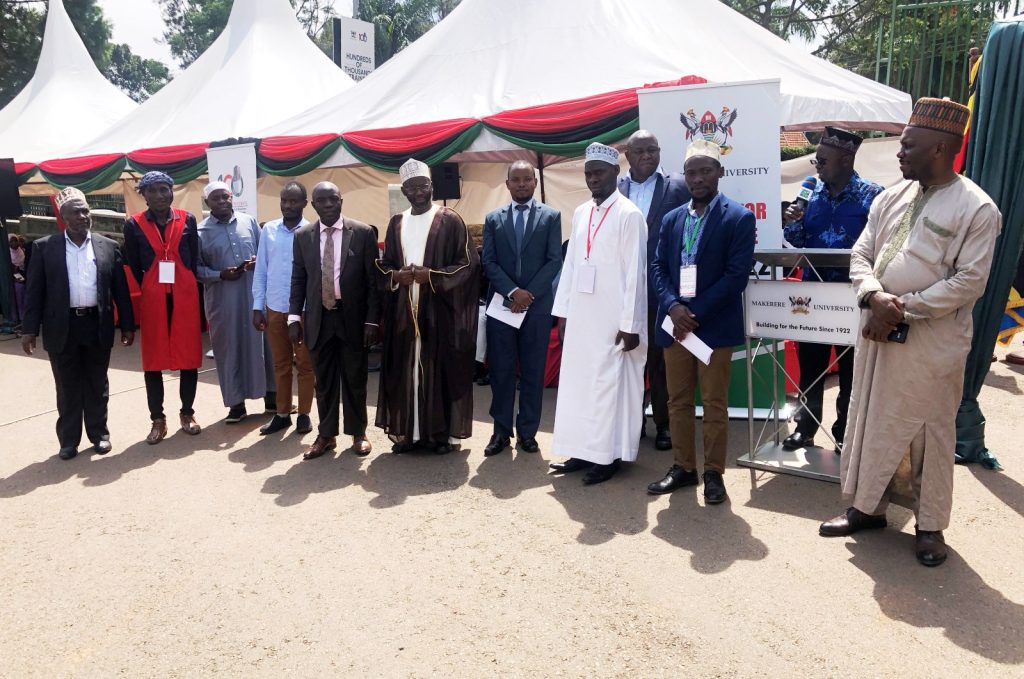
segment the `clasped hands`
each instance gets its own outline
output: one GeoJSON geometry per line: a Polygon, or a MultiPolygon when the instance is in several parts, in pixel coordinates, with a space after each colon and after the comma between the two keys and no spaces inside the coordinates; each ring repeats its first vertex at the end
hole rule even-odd
{"type": "Polygon", "coordinates": [[[245,271],[255,269],[256,257],[253,256],[236,267],[229,268],[221,271],[220,274],[220,278],[225,281],[233,281],[238,279],[243,275],[245,271]]]}
{"type": "Polygon", "coordinates": [[[414,283],[421,284],[425,284],[429,283],[430,268],[411,264],[394,271],[393,274],[395,282],[403,286],[408,286],[414,283]]]}
{"type": "Polygon", "coordinates": [[[520,288],[511,293],[511,300],[512,304],[510,310],[514,313],[525,313],[534,300],[534,296],[528,291],[522,288],[520,288]]]}
{"type": "Polygon", "coordinates": [[[876,342],[887,342],[890,334],[896,326],[904,320],[905,304],[895,295],[879,291],[872,294],[869,298],[867,319],[862,329],[863,337],[876,342]]]}
{"type": "Polygon", "coordinates": [[[684,304],[678,304],[669,310],[669,316],[673,323],[673,335],[675,340],[681,342],[685,339],[688,334],[696,330],[699,325],[694,314],[684,304]]]}

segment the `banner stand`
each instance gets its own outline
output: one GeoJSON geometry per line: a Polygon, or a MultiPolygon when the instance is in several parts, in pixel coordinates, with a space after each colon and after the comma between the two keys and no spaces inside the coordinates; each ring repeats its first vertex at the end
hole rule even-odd
{"type": "MultiPolygon", "coordinates": [[[[788,474],[839,483],[840,457],[833,450],[815,446],[790,451],[782,448],[783,431],[789,418],[784,393],[780,398],[777,382],[780,372],[794,383],[799,382],[786,372],[785,361],[778,360],[780,340],[824,343],[844,346],[837,357],[812,383],[817,384],[824,380],[841,355],[854,349],[860,318],[852,285],[848,283],[781,281],[777,279],[779,268],[810,267],[849,267],[850,250],[818,249],[779,249],[755,251],[755,261],[768,266],[771,281],[752,280],[744,295],[746,335],[749,453],[740,457],[736,464],[751,469],[752,481],[757,470],[788,474]],[[772,393],[774,400],[767,420],[754,406],[753,396],[756,357],[767,353],[778,368],[772,370],[772,393]],[[759,431],[755,431],[756,420],[763,420],[759,431]]],[[[806,396],[798,387],[799,405],[795,412],[806,411],[806,396]]],[[[835,444],[827,427],[820,430],[835,444]]]]}

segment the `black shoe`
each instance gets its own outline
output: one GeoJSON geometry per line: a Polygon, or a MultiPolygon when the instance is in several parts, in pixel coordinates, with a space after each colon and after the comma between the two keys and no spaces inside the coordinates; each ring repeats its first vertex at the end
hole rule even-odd
{"type": "Polygon", "coordinates": [[[298,414],[296,421],[296,425],[295,432],[303,435],[311,432],[313,428],[311,422],[309,414],[298,414]]]}
{"type": "Polygon", "coordinates": [[[392,447],[392,454],[401,454],[408,453],[416,449],[416,444],[411,442],[395,442],[392,447]]]}
{"type": "Polygon", "coordinates": [[[240,422],[247,417],[247,411],[244,403],[231,407],[225,421],[228,424],[232,424],[240,422]]]}
{"type": "Polygon", "coordinates": [[[265,425],[259,429],[259,434],[263,436],[275,433],[291,427],[292,421],[290,416],[283,416],[275,414],[271,420],[265,425]]]}
{"type": "Polygon", "coordinates": [[[520,450],[529,453],[538,453],[540,449],[537,440],[533,437],[522,439],[518,439],[518,446],[520,450]]]}
{"type": "Polygon", "coordinates": [[[264,399],[265,409],[265,414],[272,414],[277,412],[276,396],[276,392],[267,392],[267,393],[264,399]]]}
{"type": "Polygon", "coordinates": [[[553,473],[570,473],[583,470],[593,466],[593,463],[577,458],[569,458],[563,462],[557,463],[552,463],[548,466],[553,473]]]}
{"type": "Polygon", "coordinates": [[[499,454],[505,450],[510,444],[510,437],[501,435],[493,434],[484,450],[484,455],[487,457],[499,454]]]}
{"type": "Polygon", "coordinates": [[[802,448],[806,448],[814,445],[814,438],[798,431],[790,435],[782,443],[783,450],[794,450],[802,448]]]}
{"type": "Polygon", "coordinates": [[[619,460],[615,460],[613,463],[605,465],[593,465],[589,471],[584,476],[582,481],[584,485],[593,485],[605,482],[613,477],[619,468],[619,460]]]}
{"type": "Polygon", "coordinates": [[[672,447],[672,443],[670,431],[667,429],[658,429],[655,440],[655,448],[658,450],[670,450],[672,447]]]}
{"type": "Polygon", "coordinates": [[[433,450],[434,454],[438,455],[442,455],[451,453],[454,449],[453,445],[449,443],[440,443],[435,446],[433,450]]]}
{"type": "Polygon", "coordinates": [[[835,454],[840,455],[842,454],[843,450],[843,441],[839,441],[837,440],[835,447],[835,454]]]}
{"type": "Polygon", "coordinates": [[[942,531],[923,531],[915,528],[916,537],[915,542],[915,551],[916,557],[921,564],[930,567],[940,566],[946,559],[948,554],[942,531]]]}
{"type": "Polygon", "coordinates": [[[838,537],[847,536],[864,529],[878,529],[886,527],[887,521],[885,514],[879,515],[872,515],[861,512],[854,507],[850,507],[842,514],[819,525],[819,535],[827,537],[838,537]]]}
{"type": "Polygon", "coordinates": [[[77,456],[78,452],[76,447],[73,446],[69,447],[63,447],[59,449],[58,455],[60,459],[65,460],[69,460],[77,456]]]}
{"type": "Polygon", "coordinates": [[[699,478],[696,470],[688,471],[677,464],[673,464],[663,479],[648,485],[647,489],[649,494],[663,494],[670,493],[677,489],[688,486],[696,486],[699,482],[699,478]]]}
{"type": "Polygon", "coordinates": [[[109,435],[105,435],[95,442],[93,449],[98,455],[104,455],[112,451],[112,446],[109,435]]]}
{"type": "Polygon", "coordinates": [[[720,504],[726,500],[727,494],[722,475],[721,473],[713,470],[708,470],[703,473],[705,503],[710,504],[720,504]]]}

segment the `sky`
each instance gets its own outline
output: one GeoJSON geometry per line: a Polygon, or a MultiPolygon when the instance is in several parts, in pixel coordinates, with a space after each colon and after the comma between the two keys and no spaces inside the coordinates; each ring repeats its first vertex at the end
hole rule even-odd
{"type": "MultiPolygon", "coordinates": [[[[112,41],[116,43],[127,43],[134,53],[146,58],[159,59],[176,71],[176,65],[168,47],[160,42],[164,28],[159,3],[155,0],[97,0],[112,26],[112,41]]],[[[337,14],[347,16],[351,14],[351,0],[334,0],[334,9],[337,14]]],[[[284,3],[289,0],[277,0],[284,3]]]]}

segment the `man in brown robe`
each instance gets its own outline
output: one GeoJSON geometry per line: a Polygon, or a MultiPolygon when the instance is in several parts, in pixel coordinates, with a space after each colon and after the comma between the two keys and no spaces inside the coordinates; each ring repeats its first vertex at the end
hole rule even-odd
{"type": "Polygon", "coordinates": [[[1002,219],[996,205],[977,185],[953,172],[953,161],[960,147],[970,110],[959,104],[941,99],[920,99],[902,136],[898,157],[905,180],[878,195],[870,210],[867,225],[852,250],[850,273],[862,310],[861,333],[856,345],[850,413],[841,460],[842,494],[852,504],[844,513],[820,525],[821,536],[846,536],[863,529],[886,527],[886,508],[890,501],[912,509],[917,518],[915,555],[921,564],[935,567],[946,561],[947,551],[942,531],[948,526],[952,503],[956,419],[973,328],[971,310],[985,288],[1002,219]]]}
{"type": "Polygon", "coordinates": [[[452,210],[433,204],[429,166],[413,159],[401,167],[402,191],[412,207],[390,219],[382,259],[376,263],[381,274],[383,347],[376,423],[394,441],[393,453],[407,452],[420,445],[440,454],[452,452],[452,440],[471,437],[473,413],[473,377],[478,315],[478,280],[479,258],[462,218],[452,210]]]}

